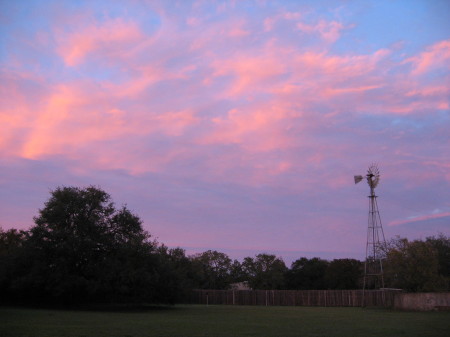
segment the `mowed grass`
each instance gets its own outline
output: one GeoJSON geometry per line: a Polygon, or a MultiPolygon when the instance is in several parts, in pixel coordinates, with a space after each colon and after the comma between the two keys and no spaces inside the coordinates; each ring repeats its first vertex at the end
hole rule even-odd
{"type": "Polygon", "coordinates": [[[278,337],[299,336],[322,336],[331,337],[336,336],[363,337],[379,336],[412,337],[450,336],[450,312],[404,312],[382,309],[302,307],[221,306],[179,305],[171,308],[153,308],[137,311],[79,311],[12,308],[0,308],[0,336],[60,337],[105,336],[111,337],[164,336],[170,337],[183,336],[274,336],[278,337]]]}

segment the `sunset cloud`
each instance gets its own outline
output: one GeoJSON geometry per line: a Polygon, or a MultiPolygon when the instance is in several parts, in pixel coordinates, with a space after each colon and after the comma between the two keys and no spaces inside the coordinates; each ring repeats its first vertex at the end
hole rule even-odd
{"type": "Polygon", "coordinates": [[[318,34],[321,38],[327,42],[331,43],[337,41],[340,36],[340,31],[345,28],[342,23],[335,21],[328,22],[324,20],[320,20],[317,24],[313,25],[309,25],[301,22],[297,23],[297,28],[301,31],[308,34],[318,34]]]}
{"type": "Polygon", "coordinates": [[[429,47],[418,55],[412,57],[405,60],[405,62],[413,64],[413,69],[412,74],[416,75],[420,75],[430,70],[438,69],[443,67],[448,72],[448,66],[450,62],[450,40],[444,40],[436,43],[429,47]]]}
{"type": "Polygon", "coordinates": [[[425,221],[435,219],[446,218],[450,218],[450,212],[438,212],[434,213],[434,212],[431,214],[424,215],[418,216],[413,216],[409,217],[406,219],[393,221],[389,223],[389,226],[395,226],[413,223],[416,222],[425,221]]]}
{"type": "Polygon", "coordinates": [[[100,53],[108,58],[111,57],[120,57],[120,55],[127,52],[127,49],[135,47],[144,37],[136,23],[132,22],[126,22],[119,18],[104,22],[91,24],[76,31],[70,32],[59,30],[56,35],[59,42],[57,48],[57,52],[68,66],[75,66],[84,61],[84,59],[92,53],[100,53]]]}

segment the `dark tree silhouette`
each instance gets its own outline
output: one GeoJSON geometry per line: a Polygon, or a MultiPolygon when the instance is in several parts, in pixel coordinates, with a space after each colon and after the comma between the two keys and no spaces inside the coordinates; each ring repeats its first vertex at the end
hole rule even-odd
{"type": "Polygon", "coordinates": [[[69,303],[86,302],[145,302],[163,302],[172,301],[169,285],[170,271],[162,265],[162,260],[156,251],[157,245],[143,229],[141,219],[125,207],[116,209],[108,193],[98,188],[91,186],[83,189],[75,187],[60,187],[51,192],[51,196],[34,220],[36,225],[30,229],[24,251],[28,265],[22,276],[17,280],[17,287],[23,289],[27,298],[47,302],[69,303]]]}
{"type": "Polygon", "coordinates": [[[325,282],[326,288],[331,289],[357,289],[361,288],[361,280],[363,268],[363,265],[361,261],[353,259],[335,259],[330,262],[325,272],[325,282]]]}
{"type": "Polygon", "coordinates": [[[246,273],[250,287],[254,289],[283,289],[285,282],[284,276],[287,270],[287,268],[283,260],[280,258],[270,254],[258,254],[255,258],[247,257],[243,260],[242,266],[244,273],[246,273]]]}
{"type": "Polygon", "coordinates": [[[325,260],[316,257],[311,259],[303,257],[292,263],[291,269],[289,271],[286,276],[287,280],[287,288],[292,289],[306,290],[315,289],[326,289],[325,274],[329,264],[329,262],[325,260]]]}
{"type": "Polygon", "coordinates": [[[194,267],[197,272],[199,284],[200,288],[207,289],[224,289],[228,288],[231,282],[231,275],[232,261],[227,254],[216,251],[209,250],[202,253],[192,256],[191,259],[194,267]]]}

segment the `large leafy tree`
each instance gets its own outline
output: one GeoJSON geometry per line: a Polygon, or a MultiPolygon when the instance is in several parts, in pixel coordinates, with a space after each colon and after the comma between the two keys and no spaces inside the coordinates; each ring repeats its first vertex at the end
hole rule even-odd
{"type": "Polygon", "coordinates": [[[437,253],[438,265],[439,263],[438,271],[441,276],[445,278],[446,282],[446,289],[450,291],[450,238],[441,233],[436,236],[426,237],[426,243],[432,247],[437,253]]]}
{"type": "Polygon", "coordinates": [[[0,226],[0,256],[4,256],[12,254],[16,250],[22,246],[26,236],[26,232],[15,229],[11,229],[4,231],[0,226]]]}
{"type": "Polygon", "coordinates": [[[408,239],[397,237],[389,242],[386,257],[385,266],[386,284],[390,287],[402,288],[402,289],[413,292],[424,291],[435,291],[448,290],[448,281],[444,275],[440,273],[441,266],[440,265],[439,252],[432,240],[426,241],[419,240],[409,241],[408,239]]]}
{"type": "Polygon", "coordinates": [[[27,235],[26,231],[21,231],[14,229],[10,229],[5,231],[0,227],[0,298],[7,300],[18,296],[14,290],[15,285],[14,282],[23,269],[22,266],[24,259],[21,258],[23,248],[27,235]]]}
{"type": "Polygon", "coordinates": [[[325,284],[328,289],[356,289],[360,288],[360,283],[362,276],[362,269],[363,265],[361,261],[353,259],[335,259],[328,263],[325,273],[325,284]]]}
{"type": "Polygon", "coordinates": [[[200,277],[198,271],[195,267],[192,259],[187,256],[185,250],[181,248],[169,248],[163,244],[158,247],[158,255],[161,260],[161,264],[169,271],[170,276],[166,281],[173,296],[173,298],[183,301],[189,299],[191,289],[200,288],[199,281],[200,277]]]}
{"type": "Polygon", "coordinates": [[[325,274],[329,264],[329,262],[325,260],[315,257],[311,259],[307,259],[306,257],[302,257],[292,263],[291,268],[287,273],[286,277],[287,279],[287,287],[290,289],[298,289],[302,290],[317,289],[326,289],[325,274]]]}
{"type": "Polygon", "coordinates": [[[200,288],[209,289],[224,289],[228,288],[231,282],[231,275],[232,261],[227,254],[211,250],[209,250],[191,257],[194,269],[197,271],[198,282],[200,288]]]}
{"type": "Polygon", "coordinates": [[[231,283],[238,283],[246,281],[248,281],[248,279],[247,275],[244,270],[242,265],[239,261],[235,259],[231,265],[230,274],[231,279],[231,283]]]}
{"type": "Polygon", "coordinates": [[[125,207],[116,208],[109,194],[97,187],[91,186],[86,188],[68,187],[60,187],[51,192],[51,196],[34,220],[36,225],[31,228],[27,244],[27,248],[31,264],[28,273],[20,280],[19,285],[29,290],[31,297],[39,296],[41,300],[67,302],[90,301],[148,301],[163,300],[159,295],[169,293],[160,289],[165,287],[164,276],[160,272],[160,260],[155,252],[156,244],[148,233],[143,230],[141,219],[125,207]]]}
{"type": "Polygon", "coordinates": [[[242,269],[247,276],[250,287],[254,289],[282,289],[285,284],[285,280],[284,276],[287,270],[287,267],[282,259],[271,254],[258,254],[255,258],[247,257],[243,260],[242,269]]]}

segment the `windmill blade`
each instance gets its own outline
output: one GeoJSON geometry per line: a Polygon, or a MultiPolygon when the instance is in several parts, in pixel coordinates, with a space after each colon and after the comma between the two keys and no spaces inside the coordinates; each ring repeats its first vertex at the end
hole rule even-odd
{"type": "Polygon", "coordinates": [[[363,176],[359,175],[355,175],[354,178],[355,184],[356,184],[363,180],[363,176]]]}

